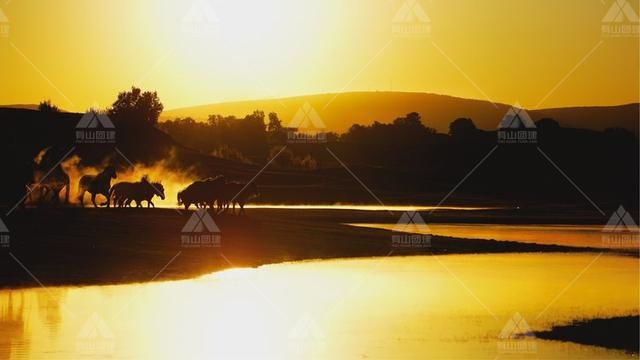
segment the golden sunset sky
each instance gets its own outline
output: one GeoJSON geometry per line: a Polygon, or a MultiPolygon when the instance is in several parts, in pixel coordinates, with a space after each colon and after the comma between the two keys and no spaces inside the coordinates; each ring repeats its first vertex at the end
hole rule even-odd
{"type": "MultiPolygon", "coordinates": [[[[225,101],[268,98],[343,91],[400,91],[431,92],[512,104],[518,102],[528,109],[583,105],[610,105],[637,102],[639,95],[639,37],[605,38],[602,33],[603,17],[614,4],[614,0],[422,0],[418,2],[430,19],[431,37],[394,37],[392,33],[393,19],[405,2],[398,0],[211,0],[208,4],[218,18],[219,34],[196,37],[183,31],[184,20],[195,2],[188,0],[56,0],[2,0],[0,8],[9,21],[9,37],[0,37],[0,104],[36,103],[48,98],[66,110],[83,111],[95,102],[103,106],[112,104],[117,92],[136,84],[145,89],[157,90],[167,109],[225,101]]],[[[640,15],[639,0],[631,0],[628,5],[640,15]]],[[[639,25],[626,20],[615,25],[639,25]]]]}

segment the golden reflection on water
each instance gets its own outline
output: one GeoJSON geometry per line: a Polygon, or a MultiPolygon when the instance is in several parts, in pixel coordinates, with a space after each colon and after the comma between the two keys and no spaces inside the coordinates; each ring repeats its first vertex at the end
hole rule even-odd
{"type": "MultiPolygon", "coordinates": [[[[316,204],[298,205],[276,204],[247,204],[245,208],[266,209],[279,209],[302,210],[340,210],[363,211],[397,211],[402,212],[411,210],[418,211],[428,211],[432,210],[449,211],[472,211],[497,210],[508,209],[503,207],[489,207],[467,206],[420,206],[398,205],[387,205],[389,206],[373,205],[345,204],[316,204]]],[[[182,208],[176,204],[166,201],[160,201],[156,206],[162,208],[182,208]]],[[[157,202],[154,199],[154,204],[157,202]]]]}
{"type": "MultiPolygon", "coordinates": [[[[490,224],[434,224],[430,223],[426,225],[429,229],[428,234],[458,238],[495,240],[504,241],[513,241],[542,244],[551,244],[569,246],[622,249],[638,249],[640,244],[631,240],[626,244],[620,239],[620,235],[639,237],[638,232],[625,232],[617,233],[617,243],[603,241],[603,235],[612,236],[613,233],[602,233],[604,225],[512,225],[490,224]]],[[[362,224],[347,224],[353,226],[390,230],[393,230],[396,224],[362,224]]],[[[416,225],[408,225],[404,231],[411,233],[421,233],[416,225]]]]}
{"type": "Polygon", "coordinates": [[[440,210],[467,211],[496,210],[505,209],[501,207],[454,206],[420,206],[398,205],[390,205],[386,206],[378,205],[339,204],[313,205],[287,205],[265,204],[251,204],[246,206],[249,208],[286,209],[307,210],[344,210],[367,211],[398,211],[402,212],[411,210],[418,211],[440,210]]]}
{"type": "Polygon", "coordinates": [[[400,359],[449,358],[480,359],[577,357],[598,359],[627,357],[624,353],[588,346],[536,339],[536,354],[502,355],[498,353],[498,334],[517,310],[535,331],[577,319],[638,314],[638,258],[601,255],[571,286],[566,288],[598,254],[504,254],[499,255],[464,255],[408,257],[389,257],[381,263],[382,258],[293,263],[215,273],[193,280],[131,285],[48,289],[72,314],[67,313],[44,289],[12,290],[0,291],[0,359],[333,359],[386,358],[400,359]],[[95,311],[113,333],[114,338],[77,339],[77,335],[95,311]],[[77,352],[77,343],[106,341],[115,343],[111,353],[83,355],[77,352]],[[315,321],[323,336],[315,337],[313,331],[307,332],[308,338],[290,337],[305,312],[315,321]],[[301,345],[324,345],[326,350],[297,353],[290,349],[301,345]],[[465,289],[449,270],[470,290],[465,289]]]}

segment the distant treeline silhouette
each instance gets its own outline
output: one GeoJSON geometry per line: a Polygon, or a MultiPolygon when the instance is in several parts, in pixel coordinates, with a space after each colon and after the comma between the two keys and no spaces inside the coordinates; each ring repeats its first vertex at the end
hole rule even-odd
{"type": "MultiPolygon", "coordinates": [[[[498,129],[491,131],[478,129],[471,118],[452,119],[448,134],[439,133],[426,125],[420,114],[413,112],[388,123],[375,122],[368,126],[355,124],[344,134],[327,133],[327,143],[287,143],[287,130],[274,112],[265,121],[264,112],[256,111],[243,118],[212,115],[207,123],[188,118],[159,123],[159,127],[181,144],[208,154],[216,154],[217,149],[224,149],[236,159],[250,159],[251,163],[264,164],[285,146],[285,150],[272,162],[274,166],[315,170],[341,167],[340,163],[325,148],[330,148],[335,155],[347,165],[367,169],[379,169],[384,175],[369,181],[385,188],[402,192],[417,192],[444,191],[462,180],[498,143],[498,129]]],[[[474,172],[474,179],[463,185],[460,190],[482,194],[493,193],[528,194],[536,198],[564,197],[568,194],[582,196],[562,174],[554,165],[581,185],[581,190],[607,198],[607,194],[616,194],[610,199],[627,199],[631,203],[637,203],[638,159],[638,136],[622,128],[612,128],[601,132],[582,129],[563,128],[557,120],[546,118],[536,121],[537,140],[535,144],[502,144],[493,156],[474,172]],[[545,194],[537,194],[536,189],[544,189],[545,194]]],[[[518,197],[512,197],[517,203],[518,197]]]]}
{"type": "Polygon", "coordinates": [[[120,93],[107,112],[114,124],[117,136],[113,145],[78,144],[74,136],[82,114],[61,112],[51,101],[42,103],[39,111],[16,109],[0,109],[0,155],[7,176],[1,177],[1,203],[16,203],[16,194],[24,194],[24,184],[33,182],[34,158],[45,148],[52,147],[48,161],[40,164],[41,171],[52,168],[71,149],[81,160],[78,166],[99,166],[107,160],[119,169],[131,167],[129,162],[149,164],[174,156],[167,170],[181,172],[188,170],[203,178],[220,173],[232,180],[245,180],[254,176],[267,162],[273,161],[260,179],[281,187],[265,188],[264,197],[314,197],[320,201],[327,195],[369,197],[368,192],[355,194],[351,187],[339,188],[308,187],[315,183],[329,183],[334,181],[351,186],[353,178],[342,166],[341,161],[376,193],[405,194],[423,194],[448,193],[459,183],[456,193],[472,194],[522,202],[527,198],[537,201],[577,202],[592,206],[581,192],[587,194],[593,201],[610,202],[616,207],[623,203],[626,208],[638,208],[638,135],[619,128],[598,131],[561,127],[562,119],[541,119],[536,122],[537,142],[533,144],[498,144],[498,132],[478,129],[470,117],[453,119],[446,134],[437,132],[429,126],[428,114],[410,113],[389,123],[376,122],[367,126],[355,124],[342,134],[328,132],[324,143],[291,143],[289,134],[293,129],[287,128],[277,114],[256,111],[243,117],[212,115],[203,123],[190,118],[157,122],[163,107],[157,93],[134,88],[120,93]],[[305,192],[287,192],[287,186],[303,183],[307,186],[305,192]]]}

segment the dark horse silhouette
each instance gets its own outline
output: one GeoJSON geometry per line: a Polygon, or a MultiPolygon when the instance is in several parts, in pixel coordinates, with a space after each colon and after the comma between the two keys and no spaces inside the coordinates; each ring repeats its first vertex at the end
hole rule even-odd
{"type": "Polygon", "coordinates": [[[115,166],[107,166],[102,172],[96,175],[86,175],[81,178],[79,182],[79,193],[78,198],[82,207],[84,207],[83,199],[85,192],[89,192],[91,195],[91,200],[95,208],[98,207],[95,200],[97,194],[103,195],[107,200],[102,206],[106,205],[108,208],[110,205],[110,196],[111,180],[117,178],[115,166]]]}
{"type": "Polygon", "coordinates": [[[234,206],[231,210],[232,215],[235,214],[236,204],[239,205],[239,214],[245,214],[245,210],[244,207],[248,200],[259,196],[258,188],[255,182],[252,182],[248,184],[237,182],[229,182],[224,184],[222,201],[223,211],[230,210],[230,205],[234,206]]]}
{"type": "Polygon", "coordinates": [[[202,180],[196,181],[178,193],[177,198],[179,205],[184,205],[187,211],[191,204],[193,204],[198,208],[202,207],[205,208],[208,206],[213,209],[216,201],[218,201],[219,207],[221,203],[220,201],[225,181],[224,176],[220,175],[213,178],[209,178],[202,180]]]}
{"type": "Polygon", "coordinates": [[[142,177],[140,181],[136,183],[128,182],[121,182],[116,184],[112,187],[110,192],[115,206],[120,207],[129,207],[134,200],[136,203],[136,207],[142,207],[142,202],[147,201],[147,207],[155,207],[152,201],[154,196],[159,196],[163,201],[165,198],[164,186],[158,182],[150,183],[146,177],[142,177]]]}

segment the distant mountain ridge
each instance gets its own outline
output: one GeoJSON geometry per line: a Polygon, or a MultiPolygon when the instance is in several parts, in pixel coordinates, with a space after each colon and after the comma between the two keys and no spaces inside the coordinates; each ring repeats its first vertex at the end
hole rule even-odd
{"type": "MultiPolygon", "coordinates": [[[[450,122],[460,117],[470,117],[479,129],[495,130],[511,105],[480,100],[460,98],[451,96],[428,93],[394,92],[350,92],[337,95],[335,93],[290,97],[280,99],[284,106],[276,99],[270,99],[224,102],[167,110],[161,114],[160,121],[171,120],[177,117],[190,117],[204,122],[210,114],[244,116],[256,110],[277,113],[285,127],[293,119],[297,111],[307,102],[315,109],[328,131],[345,132],[354,124],[368,125],[376,121],[387,123],[410,112],[420,112],[424,123],[442,133],[447,133],[450,122]]],[[[618,127],[628,129],[637,135],[639,131],[640,102],[613,106],[581,106],[533,110],[525,109],[535,122],[543,118],[554,118],[564,127],[579,128],[601,131],[607,128],[618,127]]],[[[9,108],[37,110],[38,104],[12,104],[0,106],[0,108],[9,108]]]]}
{"type": "MultiPolygon", "coordinates": [[[[285,126],[292,120],[298,110],[307,102],[314,108],[326,126],[328,131],[344,132],[354,124],[370,125],[375,121],[387,123],[410,112],[419,112],[425,124],[443,133],[448,132],[448,126],[455,119],[461,117],[470,117],[479,129],[494,130],[512,105],[497,103],[493,104],[489,101],[470,99],[427,93],[389,92],[352,92],[339,94],[324,94],[274,99],[253,100],[218,103],[168,110],[161,115],[161,120],[170,120],[179,117],[191,117],[197,120],[206,120],[210,114],[244,116],[256,110],[277,113],[285,126]]],[[[582,128],[596,130],[619,127],[638,133],[638,120],[640,116],[640,102],[622,105],[612,106],[574,107],[533,110],[525,109],[534,121],[547,117],[557,120],[563,127],[582,128]]]]}

